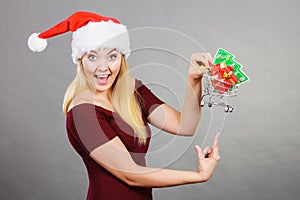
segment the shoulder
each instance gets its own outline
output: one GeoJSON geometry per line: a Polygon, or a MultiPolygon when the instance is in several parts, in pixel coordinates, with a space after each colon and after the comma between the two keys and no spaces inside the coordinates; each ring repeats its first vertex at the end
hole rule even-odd
{"type": "Polygon", "coordinates": [[[140,79],[134,78],[135,80],[135,89],[137,89],[144,84],[142,82],[140,79]]]}
{"type": "Polygon", "coordinates": [[[142,80],[135,78],[135,86],[134,87],[135,91],[136,91],[142,95],[144,90],[147,89],[148,89],[146,85],[142,82],[142,80]]]}
{"type": "Polygon", "coordinates": [[[86,105],[92,104],[93,104],[93,103],[90,92],[87,91],[87,90],[83,90],[85,91],[82,91],[78,94],[76,96],[72,101],[68,109],[68,112],[73,108],[78,106],[82,104],[88,104],[86,105]]]}
{"type": "Polygon", "coordinates": [[[140,96],[144,98],[148,98],[150,96],[155,95],[151,92],[153,91],[141,80],[137,79],[135,79],[135,90],[138,94],[140,96]]]}
{"type": "Polygon", "coordinates": [[[139,102],[143,104],[144,100],[145,87],[147,89],[143,82],[139,79],[135,78],[135,82],[134,89],[137,99],[138,97],[139,102]]]}

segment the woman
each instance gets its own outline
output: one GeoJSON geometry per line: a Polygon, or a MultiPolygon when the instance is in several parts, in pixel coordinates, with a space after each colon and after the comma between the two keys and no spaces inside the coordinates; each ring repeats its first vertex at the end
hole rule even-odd
{"type": "Polygon", "coordinates": [[[50,29],[40,34],[34,34],[29,38],[28,43],[30,49],[37,52],[42,51],[46,46],[46,39],[68,31],[73,31],[72,50],[73,61],[77,64],[77,74],[64,95],[63,111],[66,115],[66,127],[69,140],[74,149],[82,158],[87,170],[89,178],[89,185],[87,199],[93,200],[104,199],[119,199],[144,200],[152,199],[151,188],[173,186],[207,181],[211,177],[220,158],[218,150],[218,135],[216,135],[212,148],[207,148],[202,151],[199,146],[195,146],[198,157],[198,171],[188,171],[150,168],[146,166],[145,158],[149,145],[151,133],[148,123],[172,134],[190,136],[195,133],[201,114],[200,106],[202,73],[197,63],[202,62],[206,67],[211,59],[210,53],[196,53],[191,56],[187,90],[183,107],[180,113],[154,95],[142,82],[130,76],[126,60],[130,53],[128,31],[118,20],[86,12],[77,12],[62,22],[50,29]]]}

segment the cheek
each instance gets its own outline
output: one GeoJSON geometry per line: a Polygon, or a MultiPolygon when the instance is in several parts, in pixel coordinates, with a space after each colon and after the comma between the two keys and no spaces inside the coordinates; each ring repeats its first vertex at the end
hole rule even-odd
{"type": "Polygon", "coordinates": [[[83,62],[83,67],[84,71],[86,74],[87,75],[93,74],[96,67],[96,66],[93,65],[93,64],[85,62],[83,62]]]}
{"type": "Polygon", "coordinates": [[[114,73],[118,73],[120,69],[121,61],[117,61],[113,63],[110,67],[111,71],[114,73]]]}

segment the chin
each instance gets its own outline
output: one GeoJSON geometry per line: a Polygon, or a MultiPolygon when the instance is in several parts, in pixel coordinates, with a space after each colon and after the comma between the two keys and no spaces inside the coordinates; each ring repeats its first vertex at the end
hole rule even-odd
{"type": "Polygon", "coordinates": [[[110,89],[111,87],[110,83],[109,85],[101,86],[98,85],[95,87],[96,91],[102,92],[110,89]]]}

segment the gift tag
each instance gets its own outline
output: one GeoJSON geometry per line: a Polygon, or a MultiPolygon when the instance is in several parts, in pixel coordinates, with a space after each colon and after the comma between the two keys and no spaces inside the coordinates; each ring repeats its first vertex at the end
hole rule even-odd
{"type": "Polygon", "coordinates": [[[239,63],[234,60],[235,56],[229,52],[221,48],[220,47],[214,57],[213,62],[215,65],[222,64],[222,63],[226,65],[224,66],[229,66],[233,67],[233,71],[234,75],[238,80],[236,84],[235,82],[235,85],[239,85],[246,82],[250,80],[249,78],[241,69],[243,66],[239,63]]]}

